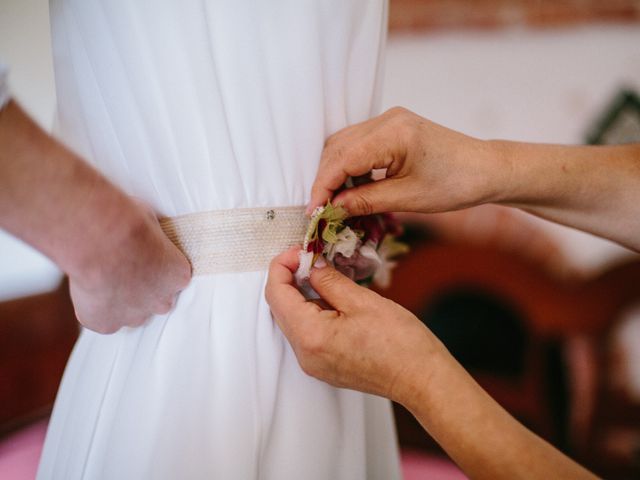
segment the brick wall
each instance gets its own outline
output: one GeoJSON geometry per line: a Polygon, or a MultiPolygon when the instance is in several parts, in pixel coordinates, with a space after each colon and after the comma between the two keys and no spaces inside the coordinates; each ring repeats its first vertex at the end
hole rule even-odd
{"type": "Polygon", "coordinates": [[[479,28],[496,28],[522,26],[540,28],[595,22],[607,22],[640,23],[640,0],[391,0],[390,9],[390,30],[395,31],[417,31],[444,29],[479,28]]]}

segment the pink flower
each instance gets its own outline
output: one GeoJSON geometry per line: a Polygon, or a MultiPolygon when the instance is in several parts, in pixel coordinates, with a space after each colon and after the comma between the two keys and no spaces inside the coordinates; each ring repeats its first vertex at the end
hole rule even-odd
{"type": "Polygon", "coordinates": [[[381,266],[382,262],[377,253],[375,247],[371,241],[363,245],[357,250],[350,257],[346,257],[340,254],[336,255],[334,259],[335,268],[350,278],[355,281],[359,281],[367,279],[373,276],[377,269],[381,266]]]}

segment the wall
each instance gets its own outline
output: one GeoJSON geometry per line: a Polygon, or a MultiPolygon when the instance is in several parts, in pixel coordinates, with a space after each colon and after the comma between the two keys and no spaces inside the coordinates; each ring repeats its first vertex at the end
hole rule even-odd
{"type": "MultiPolygon", "coordinates": [[[[391,35],[388,45],[383,106],[401,105],[448,127],[482,138],[498,138],[553,143],[582,143],[593,122],[620,88],[629,86],[640,93],[640,27],[636,25],[606,25],[602,24],[541,30],[515,29],[460,31],[407,35],[391,35]]],[[[582,269],[588,271],[596,270],[605,264],[628,254],[625,250],[611,243],[577,231],[540,221],[541,225],[557,238],[569,259],[582,269]]]]}
{"type": "MultiPolygon", "coordinates": [[[[14,95],[44,129],[51,128],[55,104],[53,73],[50,45],[49,12],[47,0],[0,0],[0,60],[11,67],[9,82],[14,95]]],[[[22,243],[17,241],[0,229],[0,300],[53,289],[61,278],[61,274],[51,262],[22,243]]]]}
{"type": "Polygon", "coordinates": [[[519,0],[391,0],[389,24],[392,31],[409,30],[418,31],[444,29],[479,28],[486,29],[509,26],[525,26],[533,28],[555,27],[600,22],[632,23],[640,21],[640,3],[636,0],[519,0]]]}

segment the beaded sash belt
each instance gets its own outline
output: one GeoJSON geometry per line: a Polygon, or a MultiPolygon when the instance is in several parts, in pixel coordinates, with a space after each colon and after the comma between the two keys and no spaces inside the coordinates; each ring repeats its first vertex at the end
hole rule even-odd
{"type": "Polygon", "coordinates": [[[170,240],[184,253],[191,263],[194,275],[218,273],[243,272],[266,270],[272,258],[294,245],[302,243],[309,219],[305,216],[305,206],[300,207],[273,207],[251,208],[209,211],[164,218],[160,220],[161,227],[170,240]]]}

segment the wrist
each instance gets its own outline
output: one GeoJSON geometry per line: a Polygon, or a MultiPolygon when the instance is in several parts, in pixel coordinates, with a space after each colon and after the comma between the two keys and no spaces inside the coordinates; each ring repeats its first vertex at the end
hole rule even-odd
{"type": "MultiPolygon", "coordinates": [[[[100,212],[100,216],[96,219],[90,215],[85,221],[89,223],[81,235],[75,236],[78,240],[77,248],[70,249],[70,255],[67,261],[66,270],[69,276],[88,289],[95,288],[100,288],[103,278],[111,276],[113,272],[139,260],[145,249],[145,245],[150,245],[152,239],[150,222],[144,212],[129,198],[117,191],[108,208],[102,208],[98,205],[85,209],[87,213],[100,212]]],[[[96,203],[101,205],[102,199],[95,198],[96,203]]]]}
{"type": "Polygon", "coordinates": [[[429,393],[441,371],[445,368],[450,355],[442,343],[430,333],[429,339],[419,356],[415,356],[404,362],[403,368],[396,381],[392,393],[392,400],[402,405],[414,414],[429,403],[429,393]]]}
{"type": "Polygon", "coordinates": [[[480,196],[481,200],[478,204],[493,203],[504,203],[509,198],[514,179],[514,166],[512,162],[512,157],[509,152],[509,143],[502,140],[478,140],[481,144],[477,149],[479,153],[481,174],[479,176],[482,181],[482,186],[480,196]]]}

